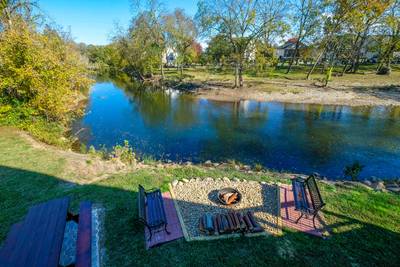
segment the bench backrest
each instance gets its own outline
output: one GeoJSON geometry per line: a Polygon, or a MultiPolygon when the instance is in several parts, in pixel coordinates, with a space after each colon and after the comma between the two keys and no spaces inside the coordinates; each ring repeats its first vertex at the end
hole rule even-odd
{"type": "Polygon", "coordinates": [[[292,189],[294,194],[295,208],[299,210],[310,212],[315,212],[321,209],[325,204],[323,201],[314,176],[312,175],[306,179],[300,178],[301,177],[292,180],[292,189]]]}
{"type": "Polygon", "coordinates": [[[138,187],[138,196],[137,200],[138,206],[138,215],[139,219],[143,220],[144,221],[146,220],[145,209],[146,202],[145,197],[145,190],[140,184],[138,187]]]}
{"type": "Polygon", "coordinates": [[[307,187],[309,192],[309,194],[314,211],[315,210],[320,210],[325,204],[322,199],[318,186],[315,179],[314,175],[310,175],[306,180],[307,187]]]}

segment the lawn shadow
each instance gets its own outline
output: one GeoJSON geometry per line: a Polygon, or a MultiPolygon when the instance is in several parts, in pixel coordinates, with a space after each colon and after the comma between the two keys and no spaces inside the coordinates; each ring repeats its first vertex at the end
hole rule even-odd
{"type": "MultiPolygon", "coordinates": [[[[4,240],[12,224],[16,223],[24,217],[30,207],[38,203],[66,196],[71,197],[71,206],[73,211],[77,211],[79,203],[84,200],[89,200],[96,204],[101,204],[105,209],[104,228],[104,266],[244,266],[280,266],[284,265],[303,266],[348,266],[352,265],[373,266],[396,266],[400,259],[400,237],[399,233],[379,226],[352,218],[350,214],[339,214],[328,209],[324,212],[332,223],[330,227],[334,230],[331,238],[325,240],[285,229],[282,236],[273,236],[248,238],[244,237],[231,239],[200,242],[186,242],[181,239],[147,251],[144,245],[144,236],[143,227],[134,222],[137,215],[137,189],[139,181],[148,188],[155,187],[151,182],[133,180],[129,178],[113,177],[95,184],[82,185],[74,184],[57,177],[32,171],[0,166],[0,243],[4,240]]],[[[196,203],[191,203],[203,209],[209,208],[196,203]]]]}

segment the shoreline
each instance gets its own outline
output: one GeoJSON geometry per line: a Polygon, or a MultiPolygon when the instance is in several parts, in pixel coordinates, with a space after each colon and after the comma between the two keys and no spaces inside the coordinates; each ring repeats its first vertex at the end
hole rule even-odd
{"type": "Polygon", "coordinates": [[[224,77],[207,75],[199,76],[194,72],[192,78],[171,85],[171,88],[186,92],[192,93],[195,97],[200,98],[217,101],[234,102],[242,100],[252,100],[266,102],[275,102],[299,104],[319,104],[326,105],[361,106],[400,106],[400,72],[393,72],[390,76],[371,74],[373,73],[345,75],[340,77],[334,77],[327,87],[323,87],[320,79],[316,78],[308,80],[304,78],[296,78],[292,79],[286,78],[250,77],[245,77],[244,87],[240,88],[233,88],[233,82],[231,77],[224,77]]]}
{"type": "MultiPolygon", "coordinates": [[[[379,89],[372,90],[371,88],[369,92],[363,93],[356,92],[349,90],[344,90],[329,88],[319,88],[313,87],[305,89],[298,87],[291,88],[288,90],[283,90],[280,92],[264,92],[259,90],[246,87],[238,89],[210,86],[203,86],[192,93],[195,97],[214,101],[229,102],[235,102],[249,100],[263,102],[275,102],[293,104],[333,105],[338,106],[349,106],[353,107],[374,106],[395,107],[400,106],[400,92],[394,92],[398,90],[386,92],[379,89]],[[297,89],[299,91],[293,91],[297,89]]],[[[400,90],[400,85],[397,89],[400,90]]]]}

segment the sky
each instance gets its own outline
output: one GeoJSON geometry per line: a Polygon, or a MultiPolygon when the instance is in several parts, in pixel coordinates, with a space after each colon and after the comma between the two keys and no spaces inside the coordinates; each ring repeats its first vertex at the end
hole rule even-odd
{"type": "MultiPolygon", "coordinates": [[[[38,0],[40,8],[51,21],[62,27],[66,30],[70,30],[75,41],[88,44],[103,45],[110,43],[110,38],[117,23],[123,27],[127,27],[132,16],[131,0],[38,0]]],[[[168,11],[172,11],[176,8],[184,9],[188,15],[193,16],[197,10],[197,0],[164,0],[165,8],[168,11]]]]}

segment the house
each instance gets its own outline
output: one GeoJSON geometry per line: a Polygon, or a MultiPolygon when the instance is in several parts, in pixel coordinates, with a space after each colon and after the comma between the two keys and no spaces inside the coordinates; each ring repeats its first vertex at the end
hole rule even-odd
{"type": "Polygon", "coordinates": [[[177,62],[178,53],[173,49],[171,47],[167,47],[164,53],[163,58],[163,64],[168,67],[175,67],[177,66],[177,62]]]}
{"type": "MultiPolygon", "coordinates": [[[[276,52],[276,56],[281,60],[285,60],[289,59],[293,57],[296,49],[295,49],[297,41],[297,38],[290,38],[282,45],[277,47],[276,52]]],[[[300,41],[299,50],[298,52],[297,50],[297,55],[294,57],[299,57],[300,55],[300,51],[307,47],[302,43],[300,41]]]]}

